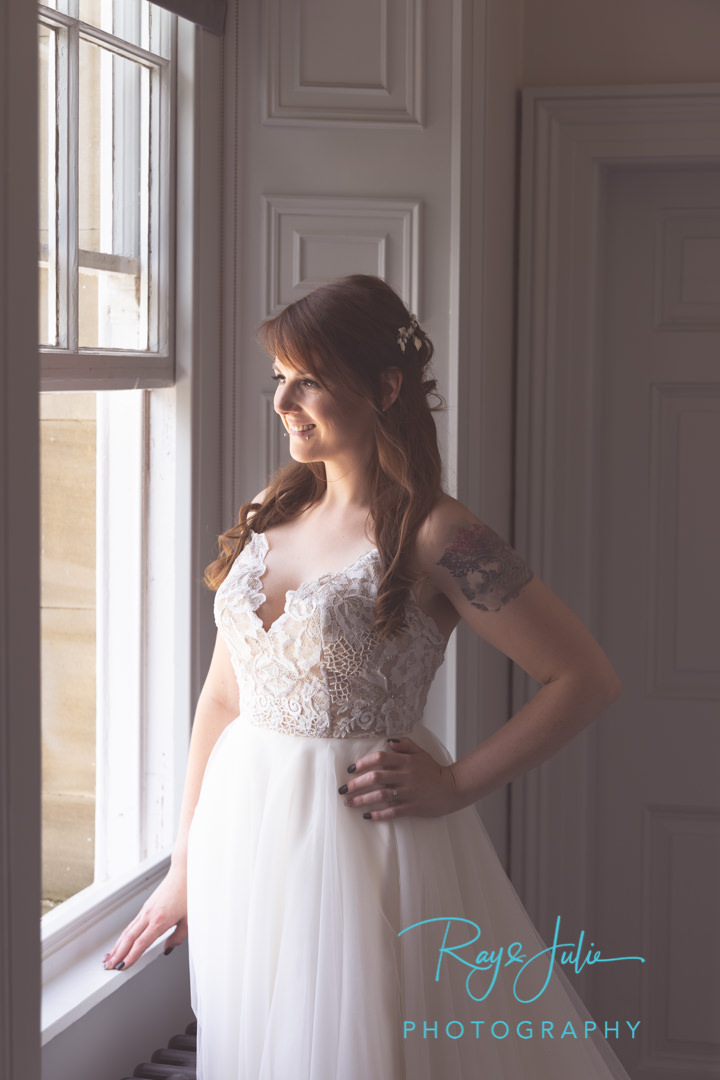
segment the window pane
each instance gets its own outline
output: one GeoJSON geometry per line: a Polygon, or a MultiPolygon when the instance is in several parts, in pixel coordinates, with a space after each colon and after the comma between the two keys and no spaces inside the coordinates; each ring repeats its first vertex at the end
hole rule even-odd
{"type": "Polygon", "coordinates": [[[43,914],[95,881],[104,881],[138,862],[140,838],[138,786],[142,764],[140,722],[143,694],[140,672],[144,584],[144,534],[145,390],[45,394],[40,394],[41,476],[41,637],[43,914]]]}
{"type": "Polygon", "coordinates": [[[141,312],[137,294],[139,275],[88,269],[81,266],[79,270],[79,309],[80,343],[81,347],[107,347],[137,350],[146,347],[147,335],[145,330],[145,343],[140,343],[141,312]]]}
{"type": "Polygon", "coordinates": [[[95,681],[96,629],[96,444],[95,393],[53,394],[41,394],[41,643],[42,732],[43,914],[94,880],[96,700],[95,681]]]}
{"type": "Polygon", "coordinates": [[[79,346],[144,350],[148,348],[150,147],[149,140],[150,71],[143,66],[81,38],[79,86],[80,111],[79,120],[79,346]]]}
{"type": "Polygon", "coordinates": [[[56,173],[56,32],[40,23],[39,30],[39,224],[39,344],[53,346],[57,344],[57,259],[56,204],[57,200],[56,173]]]}
{"type": "Polygon", "coordinates": [[[79,0],[79,19],[164,57],[169,57],[169,36],[167,30],[169,21],[166,12],[145,0],[79,0]]]}

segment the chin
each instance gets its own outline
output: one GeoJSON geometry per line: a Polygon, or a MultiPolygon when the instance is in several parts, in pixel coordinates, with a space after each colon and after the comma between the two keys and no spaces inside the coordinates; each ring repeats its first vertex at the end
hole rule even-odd
{"type": "Polygon", "coordinates": [[[306,451],[305,447],[294,448],[290,447],[290,455],[293,460],[302,463],[308,463],[322,460],[308,447],[306,451]]]}

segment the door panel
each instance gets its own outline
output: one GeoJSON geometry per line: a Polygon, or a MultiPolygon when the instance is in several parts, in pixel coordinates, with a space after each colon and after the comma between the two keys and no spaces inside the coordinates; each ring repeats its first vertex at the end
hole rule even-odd
{"type": "Polygon", "coordinates": [[[596,1016],[634,1016],[642,1019],[640,1043],[631,1048],[639,1076],[673,1078],[718,1076],[720,948],[715,923],[720,906],[720,830],[718,737],[720,674],[720,487],[720,170],[617,169],[608,174],[605,187],[603,300],[600,321],[598,488],[596,496],[598,626],[601,640],[623,683],[623,695],[594,731],[593,764],[597,818],[595,915],[592,930],[599,943],[622,939],[647,959],[645,964],[607,964],[596,968],[593,1000],[596,1016]]]}

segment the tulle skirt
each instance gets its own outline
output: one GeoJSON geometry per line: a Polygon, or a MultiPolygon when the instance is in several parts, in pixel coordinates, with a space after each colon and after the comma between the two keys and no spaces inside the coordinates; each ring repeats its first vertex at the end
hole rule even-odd
{"type": "MultiPolygon", "coordinates": [[[[348,780],[347,766],[372,749],[387,748],[383,737],[324,739],[281,734],[254,726],[241,716],[226,728],[211,754],[190,834],[188,865],[189,940],[193,1004],[198,1020],[198,1080],[519,1080],[629,1080],[603,1036],[605,1019],[593,1021],[560,967],[540,958],[520,971],[523,961],[546,949],[503,870],[479,816],[472,807],[438,818],[401,817],[381,822],[363,819],[361,809],[346,807],[337,788],[348,780]]],[[[409,736],[442,764],[452,760],[445,746],[421,724],[409,736]]],[[[625,1018],[607,1018],[615,1025],[610,1037],[632,1038],[625,1018]]]]}

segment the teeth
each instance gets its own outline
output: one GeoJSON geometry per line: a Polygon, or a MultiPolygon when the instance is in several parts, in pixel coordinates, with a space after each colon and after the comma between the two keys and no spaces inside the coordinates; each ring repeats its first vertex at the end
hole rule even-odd
{"type": "Polygon", "coordinates": [[[310,430],[316,425],[312,424],[307,424],[309,425],[297,426],[288,425],[290,432],[302,432],[310,430]]]}

